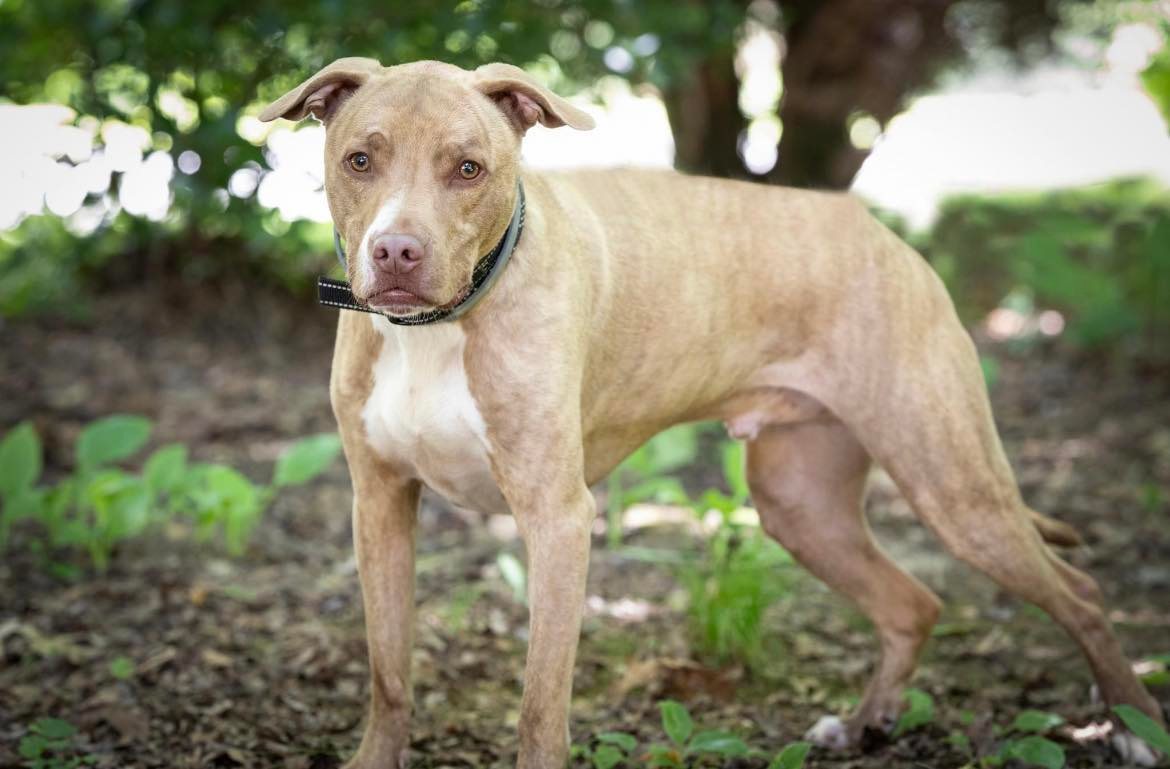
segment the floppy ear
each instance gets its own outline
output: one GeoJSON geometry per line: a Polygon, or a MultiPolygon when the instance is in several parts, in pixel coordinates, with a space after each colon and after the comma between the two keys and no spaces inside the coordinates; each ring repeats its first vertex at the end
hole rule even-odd
{"type": "Polygon", "coordinates": [[[553,128],[567,125],[580,130],[591,130],[595,124],[592,117],[541,85],[520,68],[509,64],[493,63],[478,67],[474,72],[476,89],[493,99],[519,132],[523,133],[538,122],[547,127],[553,128]]]}
{"type": "Polygon", "coordinates": [[[298,122],[310,113],[324,123],[333,115],[344,99],[382,69],[382,65],[371,58],[349,57],[336,60],[265,108],[258,118],[265,123],[280,117],[298,122]]]}

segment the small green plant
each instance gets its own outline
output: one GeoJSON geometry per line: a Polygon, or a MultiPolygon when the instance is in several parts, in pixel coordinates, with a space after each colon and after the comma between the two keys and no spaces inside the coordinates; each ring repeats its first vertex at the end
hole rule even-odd
{"type": "Polygon", "coordinates": [[[701,653],[721,663],[736,659],[753,666],[761,662],[764,613],[769,607],[788,594],[796,573],[791,556],[755,526],[742,522],[735,514],[748,502],[749,490],[743,468],[744,444],[728,441],[722,448],[723,473],[730,493],[708,488],[699,500],[691,504],[701,518],[714,509],[719,515],[718,527],[706,542],[701,558],[683,562],[678,568],[679,579],[687,591],[689,624],[692,638],[701,653]]]}
{"type": "Polygon", "coordinates": [[[896,738],[908,732],[933,723],[935,716],[934,699],[926,692],[916,689],[908,689],[903,693],[908,705],[896,723],[892,736],[896,738]]]}
{"type": "Polygon", "coordinates": [[[113,465],[131,459],[147,444],[152,428],[151,421],[139,416],[117,415],[98,420],[82,429],[75,445],[75,471],[53,485],[38,486],[43,464],[41,443],[30,423],[24,423],[11,430],[0,442],[0,551],[7,546],[12,525],[24,520],[34,523],[38,535],[28,545],[42,555],[53,572],[73,577],[75,568],[54,558],[60,552],[84,551],[96,569],[104,571],[117,544],[141,535],[150,525],[180,514],[193,522],[199,537],[206,540],[219,532],[229,553],[241,554],[259,518],[281,488],[302,484],[324,471],[339,453],[340,443],[334,434],[314,436],[295,443],[277,459],[271,485],[257,485],[229,466],[210,463],[190,464],[186,447],[175,443],[154,451],[137,474],[113,465]]]}
{"type": "Polygon", "coordinates": [[[595,769],[611,769],[621,763],[632,759],[638,741],[632,735],[621,732],[607,732],[597,735],[595,747],[583,746],[574,746],[571,751],[571,757],[585,759],[595,769]]]}
{"type": "Polygon", "coordinates": [[[1062,769],[1067,761],[1062,746],[1043,735],[1065,723],[1064,719],[1059,715],[1037,710],[1025,710],[1018,714],[1008,729],[1010,736],[1004,740],[996,753],[980,759],[979,764],[983,767],[999,767],[1011,760],[1027,766],[1035,766],[1044,769],[1062,769]]]}
{"type": "Polygon", "coordinates": [[[19,743],[18,752],[23,760],[22,765],[28,769],[75,769],[82,765],[96,763],[96,757],[88,754],[78,755],[78,750],[74,744],[76,729],[68,722],[54,718],[42,718],[33,723],[19,743]]]}
{"type": "Polygon", "coordinates": [[[111,675],[118,680],[127,680],[133,677],[136,668],[132,660],[124,656],[118,656],[111,660],[109,664],[109,670],[111,675]]]}
{"type": "Polygon", "coordinates": [[[691,756],[712,755],[729,758],[749,755],[749,749],[742,739],[727,731],[709,730],[695,732],[693,720],[685,706],[673,700],[666,700],[659,703],[662,719],[662,725],[670,744],[656,744],[649,747],[647,758],[649,767],[666,767],[672,769],[681,769],[686,758],[691,756]]]}

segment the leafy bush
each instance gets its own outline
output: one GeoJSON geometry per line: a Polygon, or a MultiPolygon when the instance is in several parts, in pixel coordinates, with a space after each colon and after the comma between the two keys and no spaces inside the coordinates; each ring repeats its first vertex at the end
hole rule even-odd
{"type": "Polygon", "coordinates": [[[193,523],[201,540],[219,534],[229,553],[241,554],[251,533],[279,489],[306,483],[329,467],[339,453],[340,443],[335,435],[318,435],[297,442],[277,459],[271,484],[260,486],[229,466],[211,463],[190,463],[186,446],[173,444],[161,447],[148,457],[138,474],[113,466],[140,452],[149,439],[153,424],[140,416],[115,415],[96,421],[83,429],[76,442],[74,471],[54,484],[38,486],[43,464],[41,442],[28,422],[13,428],[0,443],[0,551],[9,544],[11,527],[22,520],[35,524],[28,545],[46,559],[51,570],[66,576],[76,571],[68,563],[56,561],[57,554],[85,551],[96,569],[104,571],[117,544],[143,534],[151,525],[180,515],[193,523]]]}
{"type": "Polygon", "coordinates": [[[1078,347],[1091,351],[1118,349],[1144,356],[1167,357],[1164,341],[1170,333],[1170,192],[1150,180],[1125,180],[1089,187],[1040,193],[987,196],[964,195],[947,200],[923,247],[949,288],[965,321],[976,322],[1014,293],[1037,306],[1061,311],[1067,319],[1067,337],[1078,347]]]}
{"type": "Polygon", "coordinates": [[[744,447],[742,443],[729,441],[722,446],[723,475],[731,491],[729,495],[717,489],[708,489],[692,505],[700,517],[715,510],[720,516],[717,528],[706,542],[700,558],[687,560],[678,567],[679,578],[687,590],[690,633],[698,651],[720,663],[737,660],[753,666],[761,662],[763,622],[765,610],[789,593],[795,573],[791,556],[756,526],[741,522],[735,515],[748,501],[749,491],[744,473],[744,447]]]}

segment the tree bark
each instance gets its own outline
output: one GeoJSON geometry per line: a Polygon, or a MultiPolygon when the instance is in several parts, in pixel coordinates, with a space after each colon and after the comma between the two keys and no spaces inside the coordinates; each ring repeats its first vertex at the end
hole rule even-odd
{"type": "Polygon", "coordinates": [[[796,186],[847,189],[869,151],[854,147],[849,136],[849,123],[855,112],[866,112],[884,125],[901,110],[910,91],[930,81],[942,59],[957,49],[944,23],[945,13],[954,0],[785,0],[781,2],[786,49],[781,66],[783,93],[779,115],[782,126],[777,165],[766,177],[771,182],[796,186]]]}
{"type": "Polygon", "coordinates": [[[738,152],[740,137],[747,125],[738,105],[739,86],[734,67],[734,47],[728,46],[711,52],[688,77],[664,95],[664,99],[676,147],[675,167],[687,172],[727,177],[745,177],[747,173],[738,152]]]}

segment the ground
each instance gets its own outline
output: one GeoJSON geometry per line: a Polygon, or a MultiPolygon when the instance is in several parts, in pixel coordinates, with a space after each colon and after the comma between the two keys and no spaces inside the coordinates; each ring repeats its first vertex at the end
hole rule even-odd
{"type": "MultiPolygon", "coordinates": [[[[107,574],[66,581],[48,575],[19,539],[0,567],[0,766],[19,765],[15,747],[31,722],[42,716],[59,717],[79,726],[78,749],[102,767],[335,767],[358,745],[367,690],[363,616],[350,541],[350,488],[340,462],[310,487],[283,494],[270,509],[244,557],[234,558],[173,525],[121,548],[107,574]],[[134,666],[126,678],[112,676],[109,662],[123,656],[134,666]]],[[[198,291],[174,285],[126,292],[97,302],[86,320],[4,322],[0,350],[0,428],[31,418],[46,441],[50,474],[68,466],[73,438],[84,423],[111,412],[140,413],[157,420],[154,442],[184,441],[198,458],[227,461],[260,480],[275,456],[295,437],[333,429],[326,391],[335,312],[240,286],[198,291]]],[[[997,418],[1027,501],[1082,530],[1089,544],[1067,555],[1102,581],[1123,645],[1135,660],[1170,652],[1170,530],[1166,525],[1170,484],[1170,382],[1039,348],[1023,353],[994,348],[1002,369],[993,393],[997,418]]],[[[691,659],[675,581],[669,569],[618,555],[597,538],[592,559],[589,608],[577,663],[572,728],[575,742],[611,729],[632,732],[644,744],[663,739],[656,703],[665,696],[683,700],[703,726],[729,728],[769,754],[800,735],[821,713],[844,711],[861,690],[876,649],[865,621],[808,576],[768,617],[770,665],[766,670],[711,669],[691,659]]],[[[1101,718],[1086,669],[1072,643],[1041,614],[1001,594],[988,581],[952,561],[914,518],[887,478],[877,475],[868,508],[874,529],[896,559],[931,585],[947,604],[914,684],[934,696],[939,714],[927,728],[846,756],[814,750],[809,765],[820,767],[950,767],[968,760],[946,740],[957,729],[985,750],[994,744],[993,731],[1026,707],[1054,711],[1075,725],[1101,718]]],[[[415,672],[414,767],[505,767],[513,760],[527,617],[495,566],[501,550],[523,555],[507,520],[480,520],[427,497],[421,521],[415,672]]],[[[655,526],[630,534],[633,544],[693,548],[692,533],[655,526]]],[[[1064,741],[1071,766],[1110,765],[1107,748],[1064,741]]],[[[730,766],[764,767],[763,759],[746,759],[730,766]]],[[[1154,690],[1167,706],[1170,688],[1154,690]]]]}

